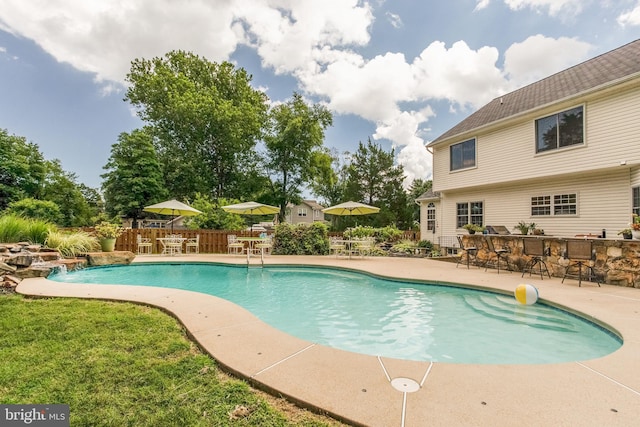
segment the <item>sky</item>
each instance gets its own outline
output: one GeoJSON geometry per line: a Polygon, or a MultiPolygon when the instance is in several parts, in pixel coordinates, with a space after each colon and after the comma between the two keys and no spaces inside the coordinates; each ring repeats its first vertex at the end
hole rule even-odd
{"type": "Polygon", "coordinates": [[[189,51],[213,62],[229,61],[253,75],[252,84],[266,93],[273,104],[285,102],[297,91],[310,103],[322,104],[334,114],[334,125],[326,130],[325,146],[341,152],[354,152],[360,143],[370,139],[396,154],[396,161],[404,167],[408,185],[415,178],[431,179],[432,163],[426,145],[492,99],[640,38],[640,0],[371,0],[0,0],[0,128],[38,145],[47,160],[59,159],[64,169],[77,175],[77,182],[99,189],[112,146],[120,134],[144,126],[124,99],[127,74],[134,59],[161,57],[171,50],[189,51]]]}

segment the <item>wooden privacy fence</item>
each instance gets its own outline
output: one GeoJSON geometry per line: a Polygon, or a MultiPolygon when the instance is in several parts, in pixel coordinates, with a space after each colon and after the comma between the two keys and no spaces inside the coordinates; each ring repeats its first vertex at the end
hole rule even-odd
{"type": "MultiPolygon", "coordinates": [[[[214,230],[204,229],[196,230],[176,229],[173,234],[180,234],[186,239],[194,238],[199,234],[199,253],[227,253],[227,235],[234,234],[239,237],[259,236],[260,232],[223,230],[214,230]]],[[[170,229],[165,229],[146,228],[142,229],[125,229],[124,233],[117,239],[115,250],[137,252],[137,236],[139,235],[143,238],[149,238],[153,245],[152,248],[153,253],[159,253],[163,250],[161,244],[157,239],[172,234],[170,229]]],[[[402,239],[411,240],[415,241],[419,239],[419,232],[413,231],[404,231],[402,239]]],[[[330,235],[341,235],[341,233],[330,233],[330,235]]]]}
{"type": "MultiPolygon", "coordinates": [[[[260,235],[260,231],[252,231],[216,230],[202,229],[198,230],[176,229],[172,234],[179,234],[188,239],[200,236],[199,243],[199,253],[227,253],[227,235],[234,234],[239,237],[256,237],[260,235]]],[[[152,244],[152,253],[160,253],[162,250],[162,244],[156,239],[164,237],[172,233],[170,229],[152,228],[147,228],[131,229],[129,228],[124,230],[123,234],[117,238],[116,243],[115,250],[137,252],[137,236],[139,235],[143,238],[149,238],[152,244]]],[[[419,240],[419,232],[408,230],[403,232],[402,239],[415,241],[419,240]]],[[[72,228],[62,229],[67,231],[81,230],[89,232],[94,232],[93,228],[86,227],[86,228],[72,228]]],[[[342,236],[341,232],[330,232],[329,236],[342,236]]]]}
{"type": "MultiPolygon", "coordinates": [[[[234,234],[237,236],[259,236],[260,232],[219,230],[208,230],[204,229],[198,230],[175,229],[173,234],[179,234],[188,239],[194,238],[199,234],[199,253],[227,253],[227,235],[234,234]]],[[[153,245],[152,248],[153,253],[160,253],[162,250],[162,245],[157,239],[172,234],[170,229],[126,229],[122,235],[117,239],[115,249],[119,251],[130,251],[135,253],[137,250],[137,236],[139,235],[143,238],[149,238],[153,245]]]]}

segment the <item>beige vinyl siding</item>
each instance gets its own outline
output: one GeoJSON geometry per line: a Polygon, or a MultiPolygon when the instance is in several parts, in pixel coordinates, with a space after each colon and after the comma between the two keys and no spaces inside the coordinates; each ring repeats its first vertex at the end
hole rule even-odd
{"type": "Polygon", "coordinates": [[[449,145],[434,147],[434,162],[433,173],[434,191],[443,191],[504,183],[535,179],[542,177],[556,177],[561,175],[616,167],[624,160],[628,166],[640,164],[640,128],[637,124],[637,119],[640,115],[640,90],[638,88],[600,99],[595,98],[583,104],[578,102],[560,107],[549,107],[535,116],[531,116],[502,130],[482,135],[476,135],[476,168],[451,172],[449,168],[449,145]],[[586,144],[535,154],[535,119],[559,112],[580,105],[584,106],[586,144]]]}
{"type": "Polygon", "coordinates": [[[443,195],[441,202],[442,217],[440,233],[444,235],[465,234],[465,230],[455,228],[456,203],[463,202],[483,201],[485,225],[503,225],[513,232],[513,228],[519,221],[534,222],[548,234],[561,237],[571,237],[577,234],[590,233],[599,234],[603,228],[607,229],[607,237],[615,237],[618,230],[627,227],[631,213],[630,171],[627,167],[604,172],[570,176],[559,182],[544,180],[514,185],[487,187],[485,191],[467,190],[456,192],[448,192],[443,195]],[[545,195],[574,194],[578,196],[578,214],[574,216],[531,216],[530,209],[531,197],[545,195]]]}

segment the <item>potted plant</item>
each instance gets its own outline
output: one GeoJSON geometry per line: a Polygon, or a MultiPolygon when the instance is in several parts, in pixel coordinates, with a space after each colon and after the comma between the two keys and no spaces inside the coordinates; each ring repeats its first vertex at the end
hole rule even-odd
{"type": "Polygon", "coordinates": [[[523,221],[520,221],[514,228],[515,230],[519,230],[522,235],[528,235],[530,230],[534,230],[536,228],[536,224],[534,223],[527,223],[523,221]]]}
{"type": "Polygon", "coordinates": [[[483,232],[485,228],[485,227],[479,225],[468,223],[469,224],[465,224],[462,228],[466,229],[467,230],[469,234],[474,234],[477,232],[483,232]]]}
{"type": "Polygon", "coordinates": [[[632,216],[632,222],[630,226],[632,230],[632,235],[633,239],[640,239],[640,216],[634,213],[632,216]]]}
{"type": "Polygon", "coordinates": [[[110,252],[114,251],[116,239],[124,232],[123,228],[115,224],[104,221],[95,226],[95,233],[99,241],[102,251],[106,252],[110,252]]]}
{"type": "Polygon", "coordinates": [[[620,230],[617,234],[622,236],[625,239],[630,239],[633,237],[632,234],[632,228],[625,228],[627,229],[620,230]]]}

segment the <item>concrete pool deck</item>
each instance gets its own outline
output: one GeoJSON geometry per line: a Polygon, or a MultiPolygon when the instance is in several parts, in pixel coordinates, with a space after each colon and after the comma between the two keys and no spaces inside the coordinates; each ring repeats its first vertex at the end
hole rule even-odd
{"type": "MultiPolygon", "coordinates": [[[[414,258],[390,258],[338,259],[332,256],[270,256],[265,258],[265,265],[279,264],[332,266],[364,271],[382,276],[471,285],[502,290],[512,294],[518,283],[529,283],[538,288],[541,299],[593,317],[622,336],[625,342],[619,350],[602,358],[578,362],[538,365],[491,365],[418,362],[356,354],[319,345],[293,337],[266,324],[241,307],[217,297],[182,290],[117,285],[85,285],[60,283],[41,278],[23,280],[16,290],[22,294],[36,296],[56,296],[131,301],[159,307],[171,313],[181,321],[193,339],[225,369],[276,395],[282,395],[301,405],[323,411],[346,423],[370,426],[493,426],[516,425],[539,426],[636,426],[640,419],[640,289],[583,282],[579,288],[577,280],[543,279],[509,272],[461,266],[457,269],[454,263],[414,258]]],[[[168,257],[153,255],[137,257],[134,262],[210,262],[246,265],[246,258],[241,256],[204,254],[168,257]]],[[[260,262],[253,258],[252,268],[260,262]]]]}

